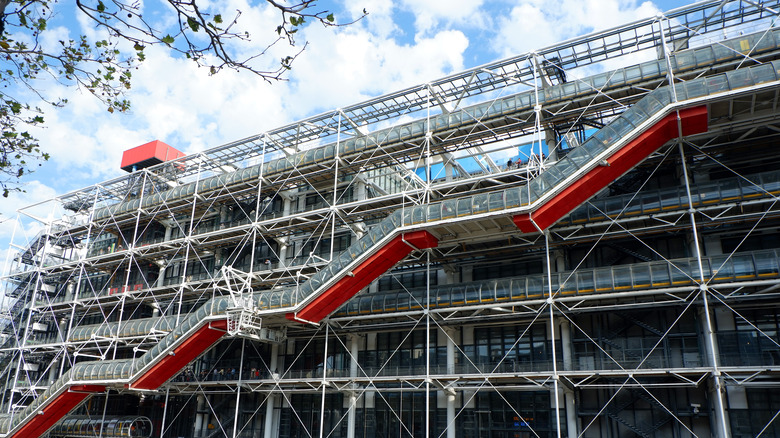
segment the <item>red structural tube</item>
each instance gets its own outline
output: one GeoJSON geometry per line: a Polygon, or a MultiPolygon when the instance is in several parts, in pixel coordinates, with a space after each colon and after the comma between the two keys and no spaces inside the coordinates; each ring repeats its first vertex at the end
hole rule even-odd
{"type": "MultiPolygon", "coordinates": [[[[513,219],[522,232],[529,233],[544,230],[570,212],[638,164],[668,141],[678,137],[678,112],[672,112],[606,159],[608,165],[595,167],[565,189],[528,214],[516,215],[513,219]]],[[[699,106],[678,111],[683,136],[706,132],[708,125],[708,115],[706,106],[699,106]]]]}
{"type": "Polygon", "coordinates": [[[424,249],[438,246],[438,240],[430,233],[424,230],[407,233],[397,236],[380,248],[366,260],[352,270],[350,275],[345,276],[321,294],[297,313],[289,313],[285,316],[291,320],[297,320],[303,322],[318,322],[336,309],[377,278],[386,272],[415,249],[424,249]]]}
{"type": "Polygon", "coordinates": [[[128,386],[134,389],[155,389],[179,372],[185,366],[209,348],[225,334],[227,329],[227,319],[213,321],[199,329],[178,346],[172,350],[172,354],[167,355],[128,386]]]}
{"type": "Polygon", "coordinates": [[[36,415],[14,434],[9,436],[9,438],[28,438],[41,436],[58,421],[92,394],[104,392],[107,387],[98,385],[78,385],[71,387],[66,391],[56,397],[48,403],[41,409],[40,414],[36,415]]]}

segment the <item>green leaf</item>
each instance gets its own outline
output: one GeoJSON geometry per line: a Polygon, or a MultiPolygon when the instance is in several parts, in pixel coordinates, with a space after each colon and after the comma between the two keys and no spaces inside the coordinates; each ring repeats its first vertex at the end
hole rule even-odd
{"type": "Polygon", "coordinates": [[[105,12],[105,4],[101,1],[99,1],[97,6],[97,10],[100,12],[105,12]]]}
{"type": "Polygon", "coordinates": [[[198,32],[200,25],[194,18],[190,17],[187,18],[187,23],[192,30],[194,32],[198,32]]]}
{"type": "Polygon", "coordinates": [[[9,49],[10,47],[10,43],[9,45],[7,41],[0,41],[0,47],[2,47],[4,49],[9,49]]]}
{"type": "Polygon", "coordinates": [[[223,22],[221,14],[218,14],[214,16],[214,22],[219,24],[223,22]]]}
{"type": "Polygon", "coordinates": [[[335,20],[335,18],[333,13],[331,13],[326,16],[327,21],[331,22],[332,24],[335,20]]]}
{"type": "Polygon", "coordinates": [[[161,41],[164,43],[169,44],[173,44],[174,40],[173,36],[167,35],[164,37],[163,37],[161,41]]]}
{"type": "Polygon", "coordinates": [[[135,43],[134,45],[134,49],[137,51],[143,51],[145,47],[142,45],[138,43],[135,43]]]}

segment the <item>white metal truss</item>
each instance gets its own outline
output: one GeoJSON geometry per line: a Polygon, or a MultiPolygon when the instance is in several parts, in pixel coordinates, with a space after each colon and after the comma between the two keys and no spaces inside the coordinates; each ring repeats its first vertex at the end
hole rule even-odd
{"type": "MultiPolygon", "coordinates": [[[[778,224],[778,192],[740,169],[749,167],[728,148],[777,136],[778,87],[749,89],[707,104],[712,117],[707,135],[679,138],[650,157],[624,197],[599,195],[582,208],[593,213],[586,221],[562,221],[543,233],[521,234],[508,214],[487,214],[475,220],[443,219],[429,229],[439,241],[438,248],[416,251],[318,325],[285,319],[282,301],[258,302],[257,293],[297,290],[394,211],[527,185],[583,142],[591,129],[605,125],[653,89],[780,59],[780,48],[756,50],[756,46],[735,49],[721,40],[754,32],[771,34],[780,5],[775,2],[709,1],[494,63],[314,117],[281,128],[80,190],[20,211],[4,280],[2,324],[7,333],[0,348],[0,382],[6,390],[2,411],[16,416],[77,362],[141,357],[213,297],[228,296],[226,339],[154,391],[140,392],[118,386],[104,390],[101,407],[81,407],[90,419],[110,420],[115,400],[133,397],[158,400],[164,406],[160,425],[164,436],[176,436],[187,415],[193,436],[274,436],[295,430],[299,437],[359,436],[359,410],[383,412],[383,426],[402,436],[459,436],[458,427],[487,428],[475,407],[487,400],[513,418],[525,436],[611,436],[606,428],[647,437],[674,431],[682,436],[730,436],[735,425],[730,417],[748,388],[775,388],[778,383],[778,364],[724,365],[718,337],[727,323],[748,328],[757,341],[780,347],[780,338],[745,308],[778,297],[779,277],[731,273],[745,246],[778,224]],[[529,288],[538,280],[538,293],[490,301],[449,292],[447,306],[438,305],[446,286],[479,287],[473,269],[529,262],[543,271],[522,276],[529,288]],[[648,55],[669,69],[628,84],[613,85],[634,70],[612,70],[595,86],[587,69],[623,55],[648,55]],[[686,342],[689,321],[698,321],[702,351],[695,366],[663,357],[665,344],[686,342]],[[668,169],[673,169],[681,190],[675,202],[659,197],[656,211],[634,210],[668,169]],[[728,60],[677,71],[674,56],[707,44],[724,48],[728,60]],[[747,190],[708,204],[703,169],[747,190]],[[501,349],[478,356],[473,327],[508,331],[501,349]],[[629,340],[589,321],[622,318],[650,344],[632,348],[629,340]],[[543,424],[518,403],[518,394],[546,393],[548,421],[543,424]],[[591,269],[591,263],[606,244],[615,254],[649,262],[591,269]],[[689,243],[690,258],[670,257],[655,245],[665,232],[689,243]],[[737,244],[715,255],[701,236],[721,227],[737,244]],[[286,157],[291,168],[281,174],[259,166],[259,174],[245,181],[235,176],[246,168],[286,157]],[[637,286],[639,265],[666,269],[669,282],[637,286]],[[614,282],[623,268],[633,285],[597,294],[598,275],[607,273],[614,282]],[[492,115],[516,93],[527,93],[529,106],[503,118],[492,115]],[[676,312],[662,328],[633,317],[633,310],[676,312]],[[546,357],[543,367],[528,369],[513,356],[528,344],[528,353],[546,357]],[[668,396],[678,390],[707,396],[683,408],[668,396]],[[569,87],[583,91],[559,103],[549,93],[569,87]],[[396,344],[376,346],[378,333],[393,333],[396,344]],[[436,122],[461,116],[461,128],[441,128],[436,122]],[[345,153],[344,144],[369,143],[364,153],[345,153]],[[565,261],[564,253],[575,246],[581,259],[565,261]],[[330,145],[335,153],[327,159],[306,151],[326,151],[330,145]],[[575,358],[588,356],[595,364],[575,364],[575,358]],[[585,406],[584,397],[600,402],[598,409],[585,406]],[[521,166],[503,164],[527,154],[521,166]],[[382,296],[383,308],[364,308],[382,296]]],[[[779,410],[762,420],[757,433],[775,430],[779,410]]]]}

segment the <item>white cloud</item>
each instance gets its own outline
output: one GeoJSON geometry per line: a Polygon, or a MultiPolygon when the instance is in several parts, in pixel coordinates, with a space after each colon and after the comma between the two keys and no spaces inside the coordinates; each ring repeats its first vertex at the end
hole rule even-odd
{"type": "MultiPolygon", "coordinates": [[[[60,212],[57,205],[52,202],[45,202],[57,195],[57,190],[37,180],[29,181],[23,186],[24,192],[11,192],[7,198],[0,202],[0,242],[10,242],[13,237],[13,243],[22,247],[29,243],[42,228],[42,223],[25,215],[17,215],[16,209],[23,207],[25,212],[34,217],[44,220],[50,220],[57,217],[60,212]]],[[[0,258],[0,264],[5,262],[5,258],[0,258]]]]}
{"type": "Polygon", "coordinates": [[[415,17],[415,27],[418,33],[422,35],[426,35],[437,28],[441,27],[450,28],[454,26],[479,28],[484,22],[483,13],[481,9],[483,2],[479,0],[429,0],[425,1],[403,0],[401,4],[403,8],[407,9],[413,13],[415,17]]]}
{"type": "Polygon", "coordinates": [[[659,10],[655,5],[648,1],[640,3],[635,0],[564,0],[557,2],[551,2],[544,0],[526,0],[512,8],[507,17],[498,21],[497,26],[496,47],[500,47],[499,51],[504,57],[543,48],[560,41],[599,30],[603,30],[640,19],[655,16],[659,10]]]}
{"type": "Polygon", "coordinates": [[[315,29],[307,35],[312,42],[310,48],[294,65],[291,80],[290,112],[294,119],[305,115],[302,111],[311,111],[314,107],[319,111],[359,102],[370,97],[426,82],[463,68],[463,54],[469,42],[464,34],[458,31],[444,31],[418,41],[413,45],[400,45],[393,39],[377,37],[362,29],[350,29],[336,33],[328,29],[315,29]]]}

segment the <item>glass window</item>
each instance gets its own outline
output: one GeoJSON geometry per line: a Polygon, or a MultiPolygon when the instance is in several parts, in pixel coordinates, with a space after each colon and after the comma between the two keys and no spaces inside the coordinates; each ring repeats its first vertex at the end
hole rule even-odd
{"type": "Polygon", "coordinates": [[[687,93],[688,98],[693,98],[703,96],[708,94],[707,83],[707,78],[703,79],[699,79],[687,82],[685,85],[687,93]]]}
{"type": "Polygon", "coordinates": [[[727,77],[729,82],[730,89],[732,90],[753,85],[754,81],[752,76],[751,69],[747,68],[743,68],[741,69],[732,71],[727,73],[727,77]]]}
{"type": "Polygon", "coordinates": [[[489,196],[489,210],[492,211],[502,210],[504,207],[504,200],[503,200],[505,192],[503,190],[499,192],[491,193],[489,196]]]}
{"type": "Polygon", "coordinates": [[[430,204],[428,207],[428,221],[436,221],[441,219],[441,204],[437,203],[433,203],[435,204],[430,204]]]}
{"type": "Polygon", "coordinates": [[[471,198],[463,198],[457,200],[457,216],[459,217],[469,215],[471,214],[471,198]]]}
{"type": "Polygon", "coordinates": [[[473,214],[484,213],[488,211],[488,194],[480,194],[472,197],[473,204],[472,205],[472,210],[473,214]]]}

